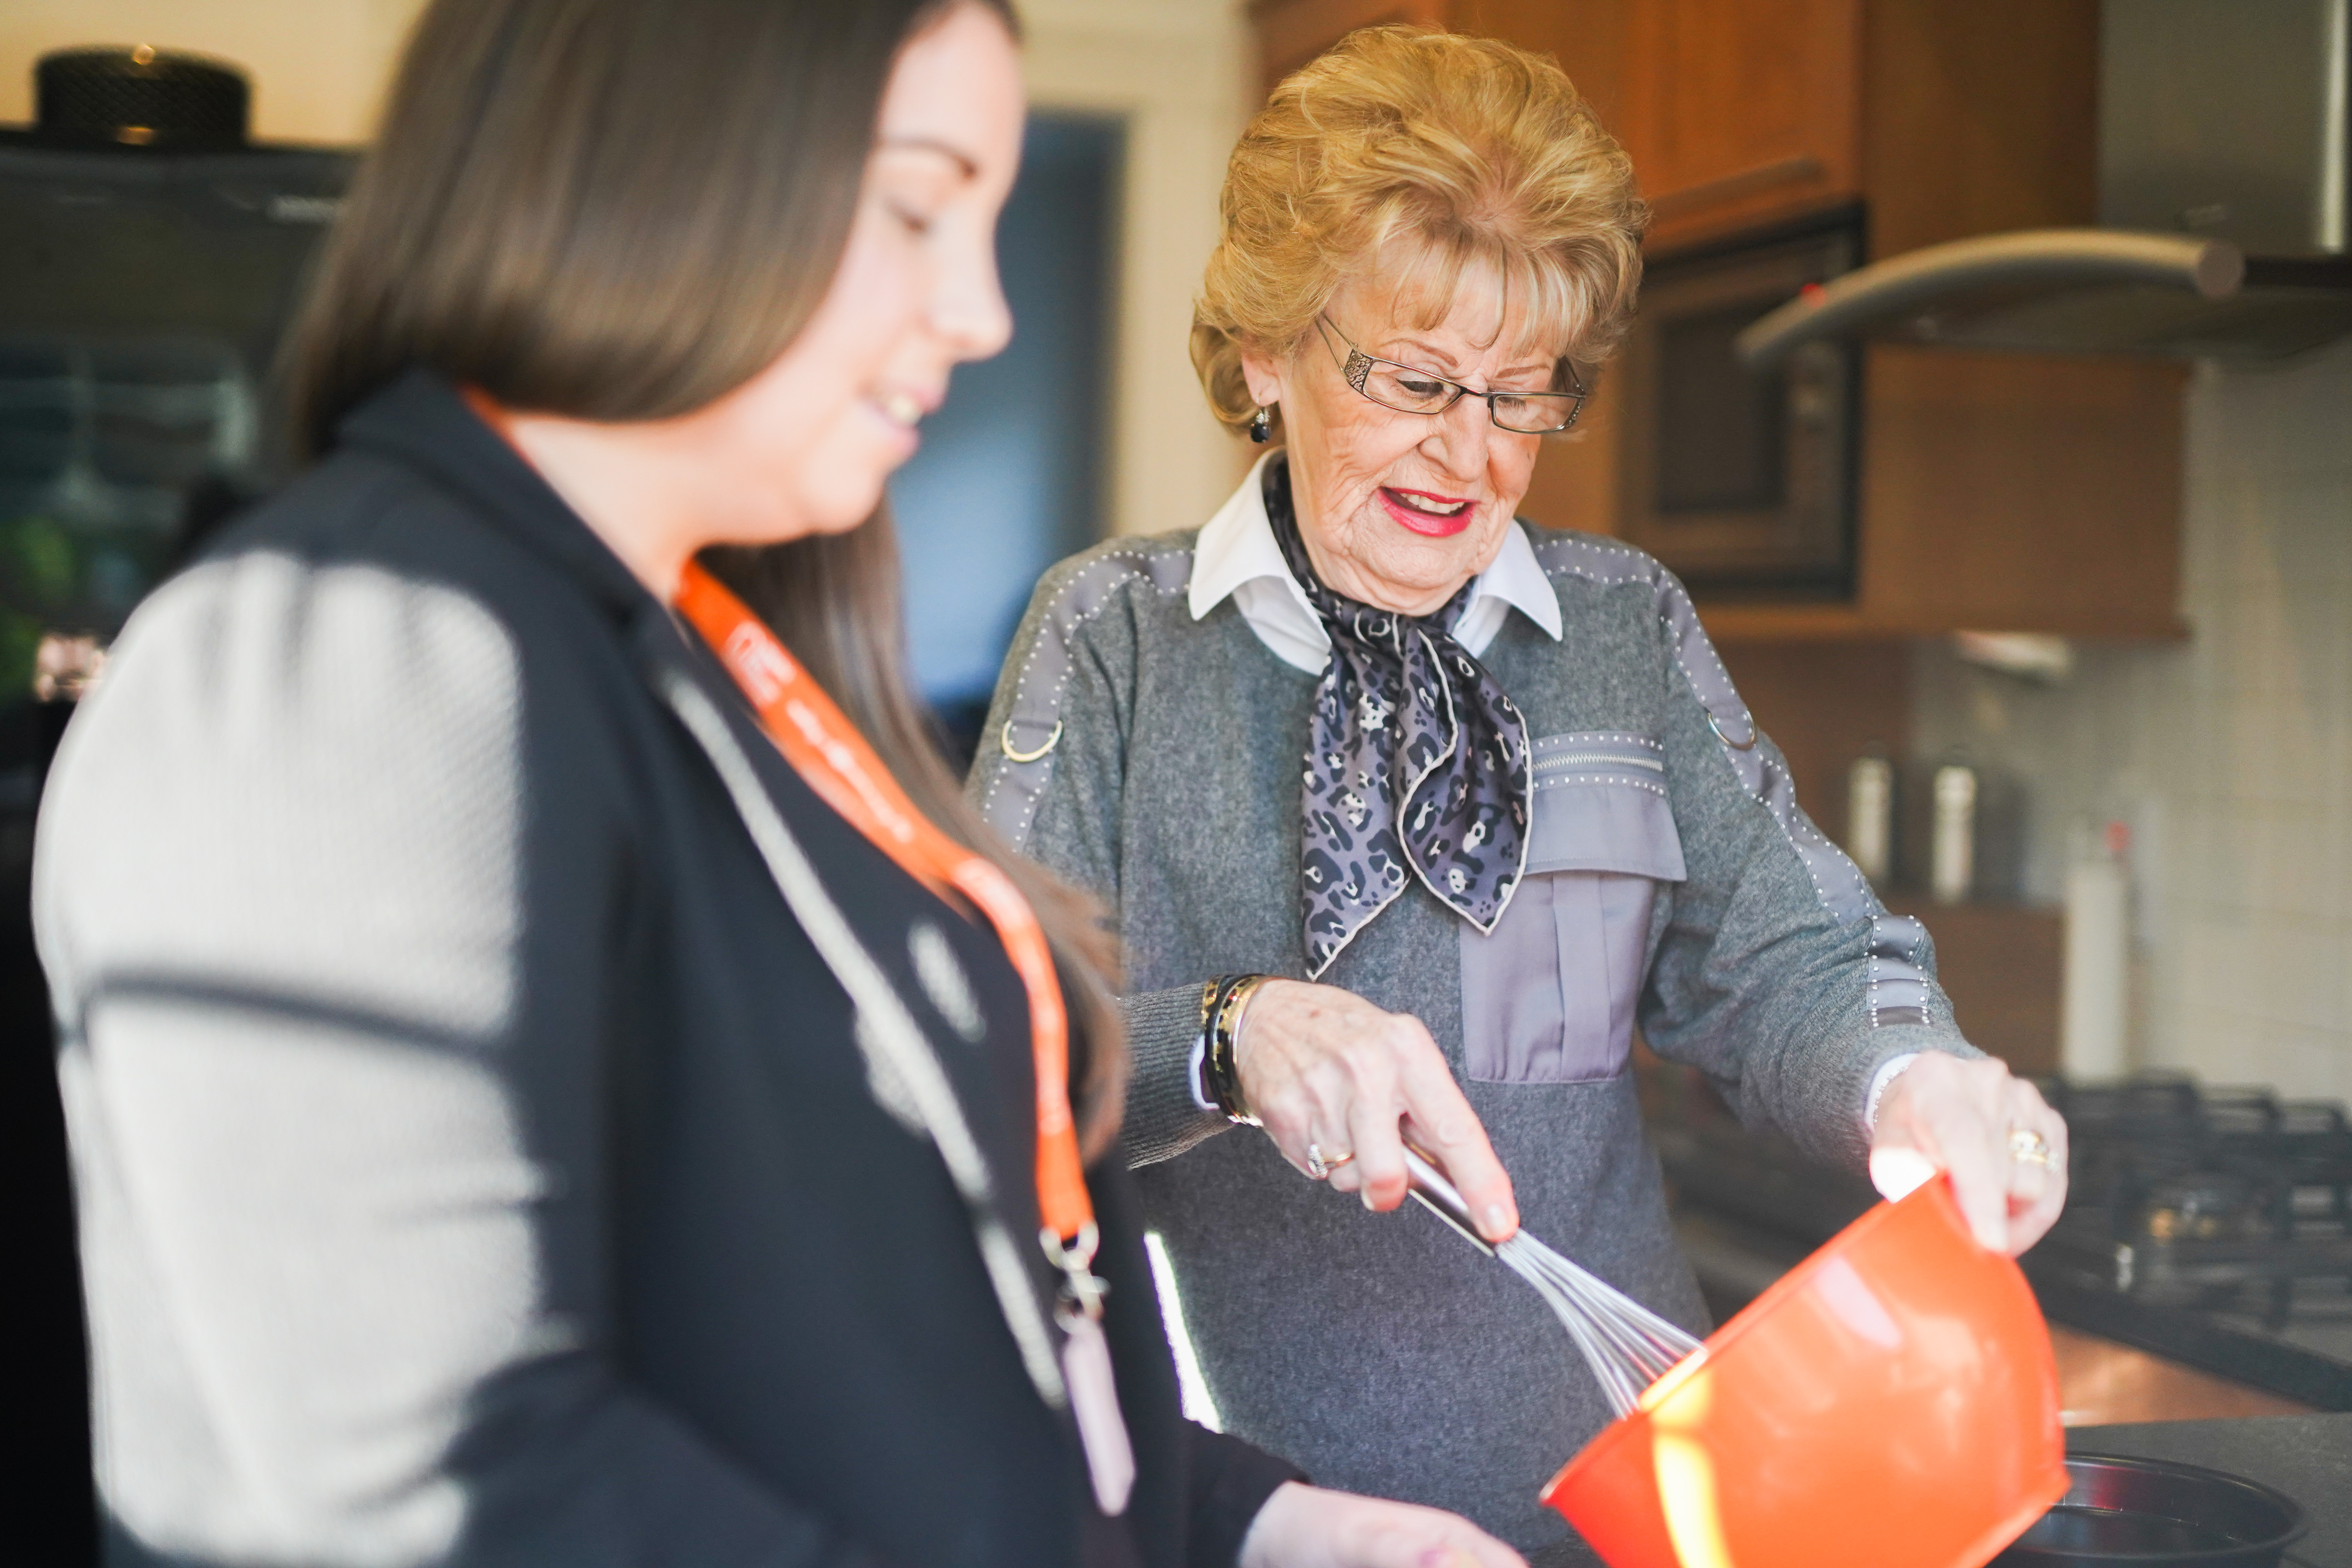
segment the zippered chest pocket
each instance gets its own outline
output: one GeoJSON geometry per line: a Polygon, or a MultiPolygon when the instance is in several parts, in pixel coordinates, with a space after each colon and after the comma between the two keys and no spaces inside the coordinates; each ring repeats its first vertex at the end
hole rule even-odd
{"type": "Polygon", "coordinates": [[[1482,936],[1465,923],[1459,928],[1465,1061],[1472,1080],[1496,1083],[1570,1083],[1609,1079],[1625,1068],[1645,967],[1652,908],[1660,883],[1684,880],[1685,868],[1665,784],[1663,747],[1650,738],[1619,731],[1586,731],[1539,738],[1533,743],[1533,805],[1526,874],[1493,933],[1482,936]]]}

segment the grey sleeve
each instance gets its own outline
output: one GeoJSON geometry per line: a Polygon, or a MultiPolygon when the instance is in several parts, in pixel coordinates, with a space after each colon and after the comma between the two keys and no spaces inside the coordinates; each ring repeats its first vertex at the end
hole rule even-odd
{"type": "Polygon", "coordinates": [[[1932,1050],[1975,1058],[1934,977],[1933,946],[1919,921],[1889,914],[1857,869],[1798,806],[1783,757],[1756,728],[1676,581],[1661,571],[1657,586],[1667,771],[1688,879],[1671,887],[1639,1016],[1645,1037],[1659,1055],[1703,1068],[1745,1120],[1776,1125],[1820,1158],[1858,1168],[1867,1158],[1865,1100],[1877,1068],[1895,1056],[1932,1050]]]}
{"type": "Polygon", "coordinates": [[[549,989],[591,983],[593,954],[563,952],[524,911],[525,753],[520,654],[500,622],[471,597],[378,571],[257,553],[202,566],[163,589],[137,615],[53,770],[37,845],[36,917],[61,1023],[60,1078],[71,1131],[94,1361],[96,1468],[111,1525],[160,1559],[328,1563],[835,1564],[866,1561],[822,1523],[772,1494],[632,1383],[605,1352],[613,1304],[551,1280],[578,1277],[583,1237],[602,1234],[607,1179],[597,1152],[548,1141],[568,1113],[547,1103],[564,1061],[584,1075],[596,1045],[574,1035],[530,1068],[524,1023],[549,989]],[[581,968],[539,967],[551,949],[581,968]]]}
{"type": "MultiPolygon", "coordinates": [[[[1058,565],[1042,580],[1019,627],[999,679],[967,788],[975,806],[1015,848],[1103,902],[1120,926],[1120,830],[1126,743],[1138,649],[1123,595],[1155,590],[1154,562],[1093,551],[1058,565]]],[[[1180,1154],[1232,1124],[1220,1113],[1201,1108],[1190,1084],[1202,980],[1163,991],[1129,994],[1120,1001],[1132,1064],[1121,1138],[1131,1166],[1150,1163],[1180,1154]]]]}

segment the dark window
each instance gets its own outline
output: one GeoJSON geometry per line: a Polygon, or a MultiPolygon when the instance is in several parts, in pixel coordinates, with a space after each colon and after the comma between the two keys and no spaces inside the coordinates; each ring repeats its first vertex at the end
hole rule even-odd
{"type": "Polygon", "coordinates": [[[1015,334],[1003,354],[956,370],[948,400],[923,426],[921,448],[892,481],[891,492],[905,559],[907,611],[915,678],[956,743],[967,752],[982,721],[1004,652],[1037,580],[1052,563],[1103,536],[1110,395],[1109,349],[1123,129],[1117,121],[1038,113],[1028,121],[1022,169],[998,228],[998,257],[1015,334]]]}

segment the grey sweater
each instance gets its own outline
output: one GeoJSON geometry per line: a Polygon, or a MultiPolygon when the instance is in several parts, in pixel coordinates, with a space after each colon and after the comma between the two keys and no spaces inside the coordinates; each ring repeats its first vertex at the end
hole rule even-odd
{"type": "MultiPolygon", "coordinates": [[[[1567,1528],[1538,1504],[1538,1489],[1609,1417],[1602,1397],[1539,1297],[1417,1208],[1381,1216],[1297,1174],[1265,1137],[1200,1108],[1189,1081],[1201,983],[1223,972],[1303,976],[1299,756],[1317,679],[1274,657],[1228,598],[1195,622],[1186,603],[1194,533],[1108,542],[1055,566],[1039,586],[1001,678],[971,790],[993,824],[1037,859],[1107,900],[1127,949],[1134,1072],[1125,1137],[1178,1279],[1189,1331],[1225,1428],[1302,1463],[1323,1484],[1452,1508],[1528,1552],[1563,1541],[1567,1528]]],[[[1882,1062],[1923,1048],[1974,1055],[1955,1028],[1920,926],[1886,913],[1858,873],[1797,808],[1782,758],[1754,727],[1675,578],[1646,555],[1602,538],[1529,529],[1564,616],[1559,643],[1514,613],[1483,657],[1526,717],[1538,782],[1528,874],[1494,935],[1482,939],[1418,883],[1369,924],[1322,978],[1429,1026],[1511,1173],[1528,1229],[1676,1321],[1702,1330],[1705,1310],[1669,1228],[1657,1163],[1642,1129],[1623,1056],[1634,1025],[1663,1057],[1701,1068],[1746,1120],[1780,1127],[1819,1155],[1856,1166],[1865,1158],[1864,1095],[1882,1062]]]]}

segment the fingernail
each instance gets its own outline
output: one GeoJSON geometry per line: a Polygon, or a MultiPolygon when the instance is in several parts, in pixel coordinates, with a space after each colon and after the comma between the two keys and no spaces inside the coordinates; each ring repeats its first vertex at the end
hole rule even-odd
{"type": "Polygon", "coordinates": [[[1508,1212],[1502,1205],[1489,1205],[1483,1212],[1485,1229],[1489,1239],[1502,1239],[1507,1237],[1515,1227],[1508,1212]]]}

